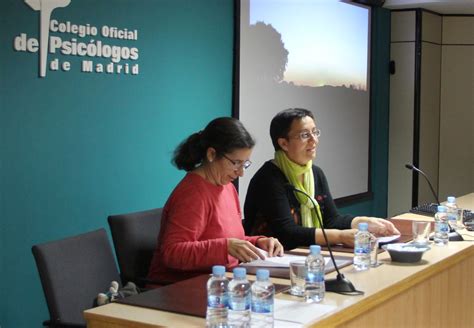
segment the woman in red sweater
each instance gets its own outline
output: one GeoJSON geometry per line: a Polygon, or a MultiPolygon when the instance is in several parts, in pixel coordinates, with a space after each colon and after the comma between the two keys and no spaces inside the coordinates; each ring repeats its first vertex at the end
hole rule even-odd
{"type": "Polygon", "coordinates": [[[222,117],[211,121],[205,129],[191,135],[176,148],[173,161],[177,168],[188,172],[171,194],[163,210],[160,233],[148,276],[151,281],[174,282],[205,273],[210,273],[213,265],[220,264],[229,268],[237,266],[239,262],[246,262],[263,257],[256,247],[266,250],[270,256],[283,256],[283,247],[277,239],[260,236],[246,237],[243,229],[241,210],[237,192],[232,182],[243,174],[251,164],[249,159],[255,142],[241,122],[234,118],[222,117]]]}

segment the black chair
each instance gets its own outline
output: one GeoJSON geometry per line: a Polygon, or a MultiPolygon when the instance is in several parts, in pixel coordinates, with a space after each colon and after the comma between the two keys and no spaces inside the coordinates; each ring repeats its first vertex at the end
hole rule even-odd
{"type": "Polygon", "coordinates": [[[106,231],[102,228],[97,230],[60,240],[36,245],[31,248],[34,256],[45,296],[50,315],[50,320],[44,322],[43,325],[53,327],[85,327],[86,322],[83,317],[83,311],[93,307],[98,293],[109,291],[110,283],[114,280],[119,282],[120,277],[106,231]]]}
{"type": "Polygon", "coordinates": [[[126,214],[112,215],[108,217],[108,222],[111,230],[113,242],[123,284],[125,284],[130,281],[135,283],[139,287],[144,288],[147,283],[167,284],[163,282],[156,282],[148,281],[146,278],[153,254],[156,247],[158,234],[160,230],[160,225],[162,208],[148,210],[126,214]]]}

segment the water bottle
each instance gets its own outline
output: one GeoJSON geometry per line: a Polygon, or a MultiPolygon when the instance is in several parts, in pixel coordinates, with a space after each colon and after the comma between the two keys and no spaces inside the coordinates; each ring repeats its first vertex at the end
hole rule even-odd
{"type": "Polygon", "coordinates": [[[228,281],[224,274],[225,274],[225,267],[217,265],[212,267],[212,275],[207,283],[207,297],[208,301],[206,317],[206,327],[211,328],[224,327],[228,327],[228,281]]]}
{"type": "Polygon", "coordinates": [[[256,280],[251,287],[251,327],[273,327],[274,321],[274,295],[275,291],[274,286],[269,279],[269,271],[264,269],[258,269],[256,273],[256,280]]]}
{"type": "Polygon", "coordinates": [[[451,227],[456,230],[460,228],[458,221],[458,214],[457,212],[458,208],[456,202],[456,198],[453,196],[449,196],[445,205],[447,208],[448,222],[451,227]]]}
{"type": "Polygon", "coordinates": [[[360,271],[369,269],[370,265],[370,249],[371,235],[368,231],[368,223],[359,223],[358,228],[359,231],[355,234],[354,252],[353,265],[356,271],[360,271]]]}
{"type": "Polygon", "coordinates": [[[447,207],[445,206],[438,206],[437,208],[437,212],[435,215],[435,230],[434,241],[436,245],[441,246],[447,245],[449,240],[449,234],[448,236],[449,231],[448,218],[447,207]]]}
{"type": "Polygon", "coordinates": [[[305,261],[307,272],[305,280],[305,298],[306,302],[320,302],[324,299],[325,293],[324,270],[325,266],[325,262],[324,258],[321,254],[321,247],[318,245],[310,245],[310,253],[305,261]]]}
{"type": "Polygon", "coordinates": [[[251,293],[251,287],[249,282],[246,278],[246,268],[238,267],[233,270],[233,279],[229,283],[228,287],[229,297],[229,306],[228,321],[229,327],[250,327],[250,315],[251,293]]]}

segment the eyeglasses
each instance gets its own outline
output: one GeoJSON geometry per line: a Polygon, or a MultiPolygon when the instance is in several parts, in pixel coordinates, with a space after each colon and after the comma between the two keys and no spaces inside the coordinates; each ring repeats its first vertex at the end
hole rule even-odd
{"type": "Polygon", "coordinates": [[[296,137],[302,140],[302,141],[306,141],[310,139],[312,137],[319,138],[321,135],[321,130],[319,129],[314,129],[311,131],[303,131],[299,133],[296,137]]]}
{"type": "Polygon", "coordinates": [[[228,157],[224,154],[223,153],[223,157],[230,161],[232,163],[233,167],[234,170],[237,171],[242,168],[245,170],[249,168],[250,167],[252,163],[250,160],[240,161],[233,160],[228,157]]]}

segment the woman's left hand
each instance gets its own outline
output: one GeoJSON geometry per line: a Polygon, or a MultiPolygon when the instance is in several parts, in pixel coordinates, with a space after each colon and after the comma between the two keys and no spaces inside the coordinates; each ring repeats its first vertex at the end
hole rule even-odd
{"type": "Polygon", "coordinates": [[[268,256],[270,257],[277,256],[283,256],[283,254],[284,250],[282,245],[278,240],[278,239],[271,237],[262,237],[264,238],[259,238],[256,243],[258,247],[268,252],[268,256]]]}
{"type": "Polygon", "coordinates": [[[368,230],[372,233],[377,236],[383,236],[400,235],[399,230],[394,226],[392,222],[381,218],[371,217],[356,217],[352,222],[352,227],[357,229],[358,223],[364,222],[368,222],[368,230]]]}

